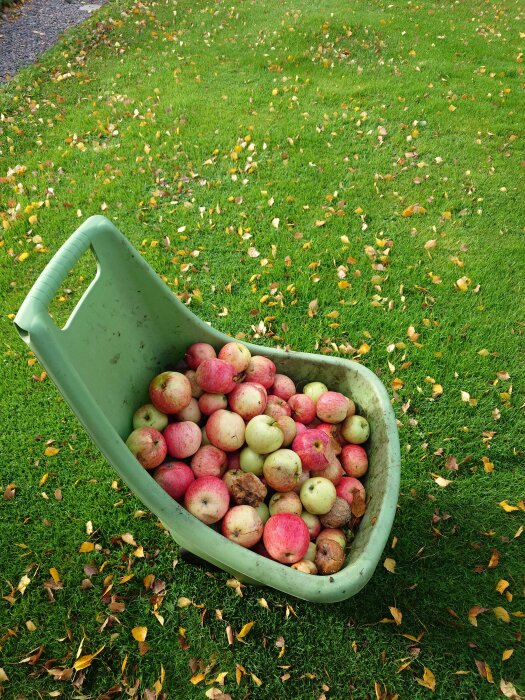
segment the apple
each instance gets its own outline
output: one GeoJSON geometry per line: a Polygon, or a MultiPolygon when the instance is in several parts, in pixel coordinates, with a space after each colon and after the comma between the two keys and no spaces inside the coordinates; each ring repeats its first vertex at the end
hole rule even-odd
{"type": "Polygon", "coordinates": [[[177,423],[172,423],[168,425],[163,434],[169,455],[178,459],[182,459],[194,455],[201,445],[202,439],[202,435],[201,430],[198,425],[190,421],[185,421],[177,423]]]}
{"type": "Polygon", "coordinates": [[[276,491],[281,492],[292,491],[296,485],[302,472],[301,461],[299,457],[294,451],[287,449],[279,449],[266,456],[263,467],[263,473],[267,484],[276,491]]]}
{"type": "Polygon", "coordinates": [[[165,459],[167,452],[167,447],[165,439],[159,431],[152,427],[144,426],[138,428],[131,433],[126,440],[126,444],[132,453],[144,468],[148,470],[158,467],[165,459]]]}
{"type": "Polygon", "coordinates": [[[245,473],[240,469],[229,469],[223,475],[222,479],[226,486],[228,490],[230,497],[232,494],[232,488],[234,481],[245,473]]]}
{"type": "Polygon", "coordinates": [[[324,469],[316,472],[315,475],[323,477],[328,479],[336,486],[339,484],[344,474],[344,471],[340,461],[335,456],[328,466],[324,469]]]}
{"type": "Polygon", "coordinates": [[[191,392],[191,386],[190,382],[186,376],[178,372],[167,371],[156,376],[151,382],[149,386],[149,393],[151,401],[158,410],[166,414],[174,414],[179,412],[189,404],[192,397],[191,392]]]}
{"type": "Polygon", "coordinates": [[[203,361],[207,359],[212,359],[217,357],[215,349],[210,344],[198,342],[189,346],[185,354],[185,360],[189,368],[195,371],[203,361]]]}
{"type": "Polygon", "coordinates": [[[306,524],[308,528],[311,540],[314,540],[321,531],[321,523],[319,517],[307,511],[303,511],[299,514],[306,524]]]}
{"type": "Polygon", "coordinates": [[[330,448],[330,438],[325,432],[317,429],[311,429],[297,435],[292,444],[292,449],[299,455],[303,469],[313,471],[321,470],[326,468],[334,458],[334,455],[330,448]]]}
{"type": "Polygon", "coordinates": [[[133,416],[133,428],[137,429],[141,427],[150,427],[154,428],[160,432],[162,432],[168,423],[168,416],[164,413],[160,411],[151,403],[147,403],[136,410],[133,416]]]}
{"type": "Polygon", "coordinates": [[[297,515],[301,515],[303,509],[301,501],[298,495],[293,491],[290,491],[282,493],[276,492],[270,499],[269,504],[269,512],[271,516],[280,513],[288,512],[289,513],[294,513],[297,515]]]}
{"type": "Polygon", "coordinates": [[[323,541],[323,539],[331,539],[339,544],[344,551],[346,544],[346,537],[344,533],[341,529],[337,528],[326,528],[322,529],[316,539],[316,545],[323,541]]]}
{"type": "Polygon", "coordinates": [[[341,427],[341,433],[343,437],[348,443],[357,444],[362,444],[368,439],[370,432],[370,428],[367,420],[362,416],[354,415],[345,419],[341,427]]]}
{"type": "Polygon", "coordinates": [[[227,362],[233,366],[236,374],[240,374],[246,370],[251,360],[251,354],[248,348],[243,344],[233,341],[235,342],[230,342],[223,346],[219,352],[218,357],[220,359],[227,362]]]}
{"type": "Polygon", "coordinates": [[[192,397],[189,404],[182,410],[175,414],[175,421],[190,421],[195,423],[199,423],[202,417],[199,405],[196,399],[192,397]]]}
{"type": "Polygon", "coordinates": [[[272,559],[266,548],[262,539],[253,547],[252,551],[268,559],[272,559]]]}
{"type": "Polygon", "coordinates": [[[198,405],[202,414],[209,416],[216,411],[222,409],[226,409],[228,406],[228,400],[225,394],[219,393],[203,393],[198,400],[198,405]]]}
{"type": "Polygon", "coordinates": [[[267,393],[265,388],[260,384],[252,382],[244,382],[236,386],[231,392],[228,397],[228,402],[231,409],[245,420],[249,421],[255,416],[263,414],[267,403],[267,393]]]}
{"type": "Polygon", "coordinates": [[[227,470],[236,469],[240,469],[240,450],[236,450],[231,452],[227,452],[227,470]]]}
{"type": "Polygon", "coordinates": [[[311,541],[309,545],[306,553],[304,556],[304,560],[312,561],[312,563],[315,559],[317,546],[316,547],[316,543],[311,541]]]}
{"type": "Polygon", "coordinates": [[[299,516],[291,513],[280,513],[270,517],[264,526],[263,539],[264,544],[268,552],[273,559],[282,563],[289,564],[295,563],[303,559],[308,549],[310,540],[307,526],[299,516]]]}
{"type": "Polygon", "coordinates": [[[272,388],[272,394],[286,401],[293,395],[296,393],[296,388],[294,383],[292,379],[286,375],[277,373],[275,376],[274,381],[272,388]]]}
{"type": "Polygon", "coordinates": [[[201,445],[203,446],[211,444],[208,438],[206,430],[206,426],[202,426],[201,431],[202,440],[201,441],[201,445]]]}
{"type": "Polygon", "coordinates": [[[283,447],[287,447],[291,445],[297,433],[296,422],[289,416],[285,415],[277,418],[276,421],[279,427],[282,431],[284,437],[282,445],[283,447]]]}
{"type": "Polygon", "coordinates": [[[255,452],[249,447],[244,447],[241,451],[239,457],[240,468],[245,472],[251,472],[257,476],[261,476],[263,473],[263,467],[265,455],[261,455],[255,452]]]}
{"type": "Polygon", "coordinates": [[[207,359],[200,363],[196,371],[196,380],[199,386],[207,393],[226,394],[233,390],[236,386],[234,379],[236,375],[234,367],[230,364],[217,358],[207,359]]]}
{"type": "Polygon", "coordinates": [[[305,385],[303,389],[303,393],[313,400],[316,405],[320,396],[324,393],[328,391],[328,387],[324,383],[316,381],[317,382],[311,382],[305,385]]]}
{"type": "Polygon", "coordinates": [[[295,420],[294,420],[296,428],[296,435],[299,435],[304,432],[308,430],[307,426],[303,423],[299,421],[295,420]]]}
{"type": "Polygon", "coordinates": [[[347,413],[350,407],[350,400],[340,392],[328,391],[321,394],[316,405],[316,410],[317,416],[322,422],[332,424],[340,423],[347,417],[347,413]]]}
{"type": "Polygon", "coordinates": [[[239,505],[231,508],[225,515],[222,521],[221,531],[226,538],[235,543],[247,548],[254,546],[261,539],[264,529],[264,525],[256,509],[248,505],[239,505]]]}
{"type": "Polygon", "coordinates": [[[306,559],[304,559],[292,565],[291,568],[306,574],[313,575],[317,575],[318,571],[317,567],[313,561],[306,559]]]}
{"type": "Polygon", "coordinates": [[[274,363],[266,357],[256,355],[251,357],[250,362],[246,370],[245,377],[245,381],[258,383],[263,385],[267,390],[273,385],[276,373],[276,368],[274,363]]]}
{"type": "Polygon", "coordinates": [[[341,458],[341,463],[344,470],[348,476],[358,478],[362,477],[368,471],[368,457],[364,448],[359,445],[354,444],[350,444],[342,447],[341,458]]]}
{"type": "Polygon", "coordinates": [[[295,421],[297,421],[306,424],[310,423],[316,416],[316,409],[314,401],[311,398],[304,394],[299,393],[294,395],[287,401],[291,409],[291,414],[295,421]]]}
{"type": "Polygon", "coordinates": [[[196,371],[189,369],[184,372],[185,377],[190,381],[191,389],[191,393],[193,398],[199,399],[202,394],[203,394],[203,390],[198,386],[196,379],[196,371]]]}
{"type": "Polygon", "coordinates": [[[266,499],[268,491],[266,485],[254,474],[250,472],[244,472],[233,480],[230,491],[233,499],[237,505],[249,505],[256,507],[266,499]]]}
{"type": "Polygon", "coordinates": [[[270,516],[268,505],[262,501],[261,501],[257,507],[256,506],[256,510],[264,525],[265,522],[266,523],[270,516]]]}
{"type": "Polygon", "coordinates": [[[153,473],[153,478],[174,500],[181,501],[188,487],[195,479],[195,475],[188,465],[183,462],[177,461],[168,461],[157,467],[153,473]]]}
{"type": "Polygon", "coordinates": [[[314,563],[317,568],[319,573],[325,575],[330,575],[336,573],[343,567],[345,559],[344,549],[339,544],[333,540],[325,539],[318,544],[314,563]]]}
{"type": "Polygon", "coordinates": [[[268,454],[280,448],[284,439],[283,431],[279,427],[276,421],[271,416],[263,415],[254,416],[246,425],[245,436],[246,442],[251,449],[259,454],[268,454]]]}
{"type": "Polygon", "coordinates": [[[339,425],[335,425],[327,423],[322,423],[317,426],[317,429],[322,430],[327,433],[330,439],[330,446],[335,455],[341,454],[342,446],[339,441],[339,425]]]}
{"type": "Polygon", "coordinates": [[[227,486],[220,478],[213,476],[206,476],[197,479],[188,486],[184,496],[184,503],[185,507],[190,513],[203,522],[207,524],[212,524],[219,521],[225,515],[228,510],[230,501],[230,497],[227,486]]]}
{"type": "Polygon", "coordinates": [[[311,477],[310,471],[306,470],[306,472],[304,469],[297,480],[296,484],[293,489],[298,495],[299,493],[303,483],[311,477]]]}
{"type": "Polygon", "coordinates": [[[226,452],[231,452],[240,449],[244,443],[245,435],[245,425],[243,419],[238,415],[229,411],[221,409],[212,414],[209,418],[206,425],[206,431],[209,439],[212,444],[226,452]]]}
{"type": "Polygon", "coordinates": [[[328,513],[331,509],[337,496],[336,489],[332,482],[325,478],[321,477],[312,477],[305,482],[301,488],[300,497],[304,507],[309,512],[316,515],[322,515],[328,513]]]}
{"type": "Polygon", "coordinates": [[[352,505],[355,492],[361,491],[363,500],[366,494],[363,484],[357,479],[353,477],[343,477],[340,482],[336,487],[337,495],[346,500],[351,507],[352,505]]]}
{"type": "Polygon", "coordinates": [[[287,402],[279,397],[271,394],[268,398],[264,413],[271,416],[276,420],[280,417],[285,416],[291,416],[291,410],[287,402]]]}
{"type": "Polygon", "coordinates": [[[348,524],[352,516],[351,508],[347,501],[340,497],[338,495],[331,509],[327,514],[321,515],[320,520],[323,527],[328,528],[340,528],[348,524]]]}
{"type": "Polygon", "coordinates": [[[225,452],[212,445],[206,445],[200,447],[191,459],[191,468],[197,478],[205,476],[222,476],[226,469],[227,463],[227,457],[225,452]]]}

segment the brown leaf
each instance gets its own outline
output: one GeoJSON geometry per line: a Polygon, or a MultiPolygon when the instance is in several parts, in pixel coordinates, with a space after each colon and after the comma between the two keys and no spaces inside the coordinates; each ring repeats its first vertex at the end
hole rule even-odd
{"type": "Polygon", "coordinates": [[[6,501],[13,500],[15,496],[16,485],[14,483],[10,483],[6,488],[3,495],[3,499],[6,501]]]}
{"type": "Polygon", "coordinates": [[[487,611],[487,608],[483,608],[479,605],[475,605],[469,610],[468,617],[469,622],[474,626],[477,626],[477,616],[487,611]]]}
{"type": "Polygon", "coordinates": [[[33,649],[34,654],[30,652],[29,656],[21,660],[19,663],[27,663],[33,665],[37,663],[41,656],[44,649],[44,645],[41,646],[34,650],[33,649]]]}
{"type": "Polygon", "coordinates": [[[489,561],[488,568],[496,568],[498,565],[500,557],[498,550],[494,549],[492,551],[491,557],[489,561]]]}
{"type": "Polygon", "coordinates": [[[450,470],[457,471],[458,471],[459,467],[456,458],[453,456],[449,456],[446,460],[445,467],[450,470]]]}

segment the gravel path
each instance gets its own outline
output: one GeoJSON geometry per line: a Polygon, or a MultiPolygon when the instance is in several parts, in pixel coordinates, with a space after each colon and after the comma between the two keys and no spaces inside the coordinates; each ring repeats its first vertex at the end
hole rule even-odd
{"type": "Polygon", "coordinates": [[[31,0],[19,7],[8,8],[4,14],[0,14],[0,82],[7,80],[15,74],[18,69],[32,63],[48,48],[54,44],[66,29],[85,20],[92,12],[97,10],[107,0],[94,0],[90,2],[78,0],[31,0]]]}

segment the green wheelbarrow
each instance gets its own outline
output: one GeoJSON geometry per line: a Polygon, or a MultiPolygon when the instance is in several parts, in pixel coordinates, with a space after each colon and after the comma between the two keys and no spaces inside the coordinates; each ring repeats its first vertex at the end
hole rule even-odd
{"type": "Polygon", "coordinates": [[[101,452],[136,496],[160,519],[178,544],[198,557],[248,583],[269,586],[290,595],[313,602],[337,602],[353,596],[369,581],[380,559],[392,527],[399,493],[400,453],[396,422],[387,392],[376,375],[360,364],[339,358],[293,352],[247,344],[251,352],[271,358],[280,373],[288,374],[299,386],[315,379],[352,397],[372,427],[368,446],[369,470],[366,478],[367,508],[342,570],[331,576],[308,576],[233,543],[195,518],[167,494],[140,465],[124,443],[132,428],[132,415],[137,406],[148,401],[148,386],[153,375],[176,366],[189,344],[199,341],[210,343],[217,349],[232,339],[209,326],[186,307],[111,222],[100,215],[89,218],[55,254],[27,296],[14,321],[20,335],[34,353],[101,452]],[[62,330],[49,315],[49,306],[67,276],[83,254],[91,248],[97,262],[97,272],[62,330]]]}

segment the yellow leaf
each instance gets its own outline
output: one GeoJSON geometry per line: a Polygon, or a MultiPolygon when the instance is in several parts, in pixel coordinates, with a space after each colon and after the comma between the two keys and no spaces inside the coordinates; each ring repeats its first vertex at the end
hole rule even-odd
{"type": "Polygon", "coordinates": [[[192,601],[189,599],[185,597],[179,597],[177,601],[177,604],[179,608],[185,608],[191,605],[192,605],[192,601]]]}
{"type": "Polygon", "coordinates": [[[30,584],[31,580],[27,575],[23,575],[18,583],[17,590],[23,595],[28,585],[30,584]]]}
{"type": "Polygon", "coordinates": [[[477,605],[475,606],[474,606],[469,610],[468,617],[469,622],[474,626],[477,626],[477,616],[481,613],[486,612],[487,609],[481,607],[481,606],[477,605]]]}
{"type": "Polygon", "coordinates": [[[384,568],[391,573],[395,573],[396,566],[396,562],[394,559],[390,558],[386,558],[383,563],[384,568]]]}
{"type": "Polygon", "coordinates": [[[50,447],[46,447],[45,452],[44,451],[45,456],[51,457],[54,456],[59,453],[59,449],[54,447],[48,446],[50,447]]]}
{"type": "Polygon", "coordinates": [[[467,292],[468,288],[471,283],[471,279],[465,276],[456,281],[456,285],[458,289],[462,292],[467,292]]]}
{"type": "Polygon", "coordinates": [[[334,319],[339,317],[340,315],[341,314],[337,311],[333,311],[328,313],[327,312],[326,317],[329,318],[334,319]]]}
{"type": "Polygon", "coordinates": [[[399,378],[395,378],[391,383],[391,387],[396,391],[404,386],[404,382],[400,379],[399,378]]]}
{"type": "Polygon", "coordinates": [[[41,486],[45,484],[50,474],[46,473],[41,477],[39,484],[39,486],[41,486]]]}
{"type": "Polygon", "coordinates": [[[514,649],[507,649],[503,651],[502,656],[502,661],[506,661],[507,660],[513,655],[514,651],[514,649]]]}
{"type": "Polygon", "coordinates": [[[247,623],[242,627],[242,628],[240,632],[236,635],[238,639],[241,639],[245,637],[250,631],[254,625],[256,621],[252,621],[247,623]]]}
{"type": "Polygon", "coordinates": [[[6,682],[9,680],[7,675],[3,668],[0,668],[0,683],[6,682]]]}
{"type": "Polygon", "coordinates": [[[452,215],[450,211],[443,211],[441,215],[443,219],[450,220],[452,215]]]}
{"type": "Polygon", "coordinates": [[[502,501],[498,504],[498,505],[507,513],[519,510],[520,509],[516,506],[509,505],[507,501],[506,500],[502,501]]]}
{"type": "Polygon", "coordinates": [[[121,534],[121,538],[124,542],[136,547],[138,546],[134,539],[132,534],[130,533],[126,533],[122,535],[121,534]]]}
{"type": "Polygon", "coordinates": [[[508,588],[510,584],[507,580],[501,579],[496,586],[496,591],[501,594],[508,588]]]}
{"type": "Polygon", "coordinates": [[[144,642],[146,638],[148,630],[148,628],[143,626],[136,626],[138,627],[134,627],[131,631],[132,635],[136,641],[140,642],[144,642]]]}
{"type": "Polygon", "coordinates": [[[50,573],[55,583],[59,583],[60,581],[60,577],[59,573],[55,567],[49,569],[50,573]]]}
{"type": "Polygon", "coordinates": [[[422,686],[427,688],[434,692],[436,685],[435,677],[431,670],[424,666],[423,678],[415,678],[416,682],[422,686]]]}
{"type": "Polygon", "coordinates": [[[361,355],[368,353],[370,350],[370,346],[365,342],[358,348],[357,352],[360,356],[361,355]]]}
{"type": "Polygon", "coordinates": [[[250,673],[251,677],[254,682],[258,687],[262,685],[262,680],[257,677],[254,673],[250,673]]]}
{"type": "Polygon", "coordinates": [[[95,546],[93,542],[89,542],[87,541],[81,544],[79,548],[79,552],[84,553],[90,552],[93,551],[95,546]]]}
{"type": "Polygon", "coordinates": [[[487,357],[490,353],[487,349],[484,348],[480,350],[477,354],[483,357],[487,357]]]}
{"type": "Polygon", "coordinates": [[[149,589],[153,583],[155,579],[155,575],[150,573],[145,576],[143,580],[143,584],[146,589],[149,589]]]}
{"type": "Polygon", "coordinates": [[[448,110],[452,112],[456,111],[457,108],[453,105],[450,105],[448,108],[448,110]]]}
{"type": "Polygon", "coordinates": [[[484,470],[486,473],[490,473],[494,471],[494,464],[485,456],[483,456],[482,459],[484,466],[484,470]]]}
{"type": "Polygon", "coordinates": [[[37,215],[31,215],[28,219],[29,224],[32,226],[36,225],[38,219],[37,215]]]}
{"type": "Polygon", "coordinates": [[[510,622],[510,616],[508,612],[507,612],[505,608],[499,606],[492,609],[496,617],[501,621],[508,623],[510,622]]]}
{"type": "Polygon", "coordinates": [[[437,485],[443,488],[447,487],[452,481],[444,478],[440,476],[439,476],[434,479],[434,480],[437,485]]]}
{"type": "Polygon", "coordinates": [[[28,630],[28,631],[32,632],[36,630],[36,625],[31,621],[33,620],[27,620],[26,623],[26,627],[28,630]]]}
{"type": "Polygon", "coordinates": [[[198,673],[191,677],[190,682],[194,685],[198,684],[203,681],[206,677],[206,675],[202,673],[198,673]]]}
{"type": "Polygon", "coordinates": [[[257,601],[260,606],[266,609],[270,609],[269,608],[267,601],[263,598],[258,598],[257,601]]]}
{"type": "Polygon", "coordinates": [[[436,396],[442,395],[443,393],[443,389],[442,385],[436,383],[436,384],[433,385],[433,394],[436,396]]]}
{"type": "Polygon", "coordinates": [[[21,262],[22,262],[26,260],[29,256],[29,253],[27,252],[23,252],[16,258],[21,262]]]}
{"type": "Polygon", "coordinates": [[[341,289],[347,289],[351,287],[350,283],[346,280],[340,280],[338,283],[338,288],[341,289]]]}
{"type": "Polygon", "coordinates": [[[93,654],[83,656],[76,660],[74,664],[74,669],[78,671],[78,670],[82,670],[90,666],[95,657],[105,648],[104,644],[100,649],[93,654]]]}
{"type": "Polygon", "coordinates": [[[403,616],[401,611],[398,608],[389,606],[389,609],[395,622],[397,625],[401,625],[402,619],[403,616]]]}

